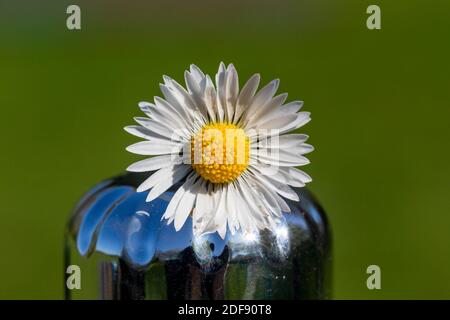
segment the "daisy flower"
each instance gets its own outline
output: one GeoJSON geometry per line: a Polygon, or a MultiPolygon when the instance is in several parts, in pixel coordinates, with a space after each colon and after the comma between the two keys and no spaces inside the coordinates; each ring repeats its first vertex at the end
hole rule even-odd
{"type": "Polygon", "coordinates": [[[185,74],[186,89],[170,77],[163,76],[164,84],[159,85],[164,98],[154,97],[154,103],[142,102],[138,105],[146,116],[134,118],[138,125],[125,127],[126,132],[146,140],[133,144],[126,149],[130,152],[151,157],[130,165],[127,170],[133,172],[154,172],[137,188],[138,192],[149,191],[146,201],[152,201],[174,185],[180,183],[163,216],[169,224],[173,222],[177,231],[181,229],[188,217],[192,217],[194,234],[199,235],[216,232],[224,239],[228,229],[233,235],[238,229],[245,233],[254,233],[264,229],[274,229],[284,213],[291,211],[285,199],[299,201],[298,194],[290,187],[302,187],[312,179],[296,167],[308,164],[308,160],[303,155],[313,150],[312,146],[305,143],[309,136],[302,134],[287,134],[310,121],[310,112],[298,112],[304,103],[296,101],[285,104],[287,93],[275,96],[280,80],[273,80],[257,92],[261,77],[256,73],[239,89],[238,75],[234,66],[220,63],[214,84],[211,78],[193,64],[185,74]]]}

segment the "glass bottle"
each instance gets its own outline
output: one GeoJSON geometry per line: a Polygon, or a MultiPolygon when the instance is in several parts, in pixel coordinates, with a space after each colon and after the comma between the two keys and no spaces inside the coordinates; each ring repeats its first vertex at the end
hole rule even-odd
{"type": "Polygon", "coordinates": [[[180,231],[175,231],[173,224],[169,225],[161,218],[172,196],[182,182],[176,185],[151,202],[145,202],[147,192],[137,193],[136,188],[149,174],[128,173],[103,182],[94,187],[79,201],[69,221],[65,238],[65,299],[295,299],[326,299],[330,297],[331,283],[331,254],[329,226],[324,211],[309,191],[304,188],[296,189],[301,202],[287,201],[292,212],[283,214],[283,219],[274,232],[266,230],[254,234],[228,233],[224,240],[216,233],[197,237],[192,233],[192,222],[190,217],[180,231]],[[79,267],[80,288],[67,285],[71,280],[73,265],[79,267]]]}

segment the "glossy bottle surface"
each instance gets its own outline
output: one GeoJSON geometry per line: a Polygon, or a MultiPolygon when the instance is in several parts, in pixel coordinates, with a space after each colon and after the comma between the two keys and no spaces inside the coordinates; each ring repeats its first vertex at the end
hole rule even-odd
{"type": "Polygon", "coordinates": [[[306,189],[296,189],[300,197],[300,202],[287,201],[292,212],[284,214],[283,221],[273,233],[267,230],[255,234],[227,233],[224,240],[216,233],[198,237],[192,234],[192,222],[190,217],[180,231],[175,231],[173,224],[168,225],[161,218],[178,185],[173,187],[158,198],[149,203],[145,201],[147,193],[137,193],[136,188],[148,175],[128,174],[98,184],[80,200],[70,220],[66,234],[65,265],[78,265],[81,270],[81,289],[65,289],[66,299],[324,299],[329,298],[331,257],[329,229],[325,215],[321,207],[306,189]]]}

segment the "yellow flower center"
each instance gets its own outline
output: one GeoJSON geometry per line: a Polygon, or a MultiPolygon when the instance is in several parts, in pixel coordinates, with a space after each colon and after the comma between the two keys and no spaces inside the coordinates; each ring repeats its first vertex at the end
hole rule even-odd
{"type": "Polygon", "coordinates": [[[191,164],[194,170],[205,179],[214,183],[227,183],[235,180],[242,174],[247,167],[249,162],[249,139],[243,130],[235,125],[226,123],[213,123],[206,125],[195,134],[191,139],[191,164]]]}

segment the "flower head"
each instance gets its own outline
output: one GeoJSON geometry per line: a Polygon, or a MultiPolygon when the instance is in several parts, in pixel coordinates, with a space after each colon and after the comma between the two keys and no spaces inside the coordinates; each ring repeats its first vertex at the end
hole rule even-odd
{"type": "Polygon", "coordinates": [[[138,105],[147,116],[134,118],[139,125],[125,127],[126,131],[145,140],[129,146],[127,150],[137,154],[154,156],[128,166],[128,171],[139,172],[156,171],[138,187],[138,192],[149,191],[146,201],[152,201],[176,183],[184,181],[173,196],[163,216],[179,230],[184,224],[188,216],[192,215],[194,232],[198,235],[217,231],[223,238],[228,230],[232,233],[240,229],[246,233],[252,233],[265,228],[274,229],[284,212],[289,212],[290,208],[284,199],[299,201],[298,195],[291,187],[302,187],[312,179],[305,173],[295,167],[310,163],[303,155],[313,150],[312,146],[304,142],[309,138],[303,134],[286,134],[310,121],[310,112],[300,112],[303,102],[296,101],[284,104],[288,94],[275,95],[279,84],[279,80],[273,80],[257,92],[261,76],[254,74],[239,91],[238,75],[232,63],[227,67],[221,62],[213,84],[212,79],[193,64],[185,73],[186,89],[169,77],[164,76],[164,84],[159,85],[165,99],[155,97],[154,103],[142,102],[138,105]]]}

